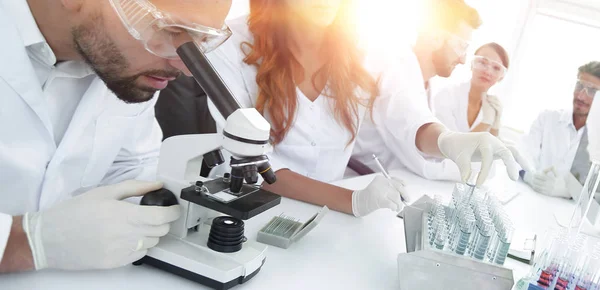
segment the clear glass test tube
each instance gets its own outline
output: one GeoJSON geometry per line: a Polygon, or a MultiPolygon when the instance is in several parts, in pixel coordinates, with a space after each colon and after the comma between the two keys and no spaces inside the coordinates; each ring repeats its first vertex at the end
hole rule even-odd
{"type": "Polygon", "coordinates": [[[500,265],[504,265],[512,240],[514,232],[514,226],[509,222],[505,222],[504,227],[502,231],[502,235],[500,236],[496,247],[497,249],[494,256],[495,256],[494,263],[500,265]]]}
{"type": "Polygon", "coordinates": [[[478,235],[473,250],[472,257],[479,260],[483,260],[485,258],[489,244],[490,239],[493,231],[494,231],[494,227],[492,222],[489,217],[482,217],[479,224],[478,229],[478,235]]]}
{"type": "Polygon", "coordinates": [[[465,212],[460,222],[460,233],[457,240],[457,245],[455,248],[455,253],[459,255],[465,255],[466,251],[473,234],[476,226],[475,223],[476,223],[474,215],[472,212],[465,212]]]}

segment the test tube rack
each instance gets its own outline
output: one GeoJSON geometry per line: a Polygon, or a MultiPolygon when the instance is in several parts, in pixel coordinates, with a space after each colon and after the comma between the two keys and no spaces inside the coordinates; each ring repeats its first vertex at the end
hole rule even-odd
{"type": "Polygon", "coordinates": [[[493,264],[458,255],[453,253],[436,249],[430,246],[427,235],[427,214],[433,205],[429,197],[425,196],[410,206],[405,207],[401,215],[404,222],[406,245],[407,253],[398,254],[398,265],[400,290],[426,289],[463,290],[510,290],[514,284],[514,280],[512,270],[493,264]]]}

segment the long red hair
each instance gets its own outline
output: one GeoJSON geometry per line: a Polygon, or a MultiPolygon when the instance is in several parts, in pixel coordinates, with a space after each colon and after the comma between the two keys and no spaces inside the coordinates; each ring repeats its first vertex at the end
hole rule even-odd
{"type": "MultiPolygon", "coordinates": [[[[249,29],[254,39],[253,43],[243,43],[241,48],[246,54],[244,63],[257,66],[256,82],[259,88],[256,109],[263,114],[268,113],[271,123],[271,140],[273,144],[278,144],[284,139],[294,121],[297,105],[297,97],[294,76],[300,66],[289,49],[288,31],[290,15],[285,0],[250,0],[250,13],[248,21],[249,29]]],[[[371,113],[374,100],[379,93],[376,81],[363,66],[363,53],[359,50],[354,23],[352,1],[344,0],[334,22],[325,34],[322,50],[328,62],[312,76],[312,84],[316,89],[315,80],[318,76],[327,79],[327,97],[335,98],[334,117],[352,134],[348,144],[356,138],[359,119],[359,105],[366,106],[371,113]],[[369,99],[361,98],[361,91],[370,94],[369,99]]]]}

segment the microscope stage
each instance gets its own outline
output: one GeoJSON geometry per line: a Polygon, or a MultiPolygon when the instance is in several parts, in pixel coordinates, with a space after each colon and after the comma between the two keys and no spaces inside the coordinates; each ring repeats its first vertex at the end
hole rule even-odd
{"type": "MultiPolygon", "coordinates": [[[[228,203],[224,203],[214,199],[203,193],[195,191],[195,186],[184,188],[181,192],[181,198],[190,202],[243,220],[249,219],[281,203],[280,196],[262,189],[251,186],[244,183],[242,192],[252,192],[228,203]]],[[[223,182],[222,177],[211,181],[204,182],[210,193],[216,193],[221,191],[228,190],[230,184],[223,182]]]]}

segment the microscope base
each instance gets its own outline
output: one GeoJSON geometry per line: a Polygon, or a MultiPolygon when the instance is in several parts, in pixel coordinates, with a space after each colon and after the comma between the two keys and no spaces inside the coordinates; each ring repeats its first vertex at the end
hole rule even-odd
{"type": "MultiPolygon", "coordinates": [[[[133,264],[137,266],[145,264],[176,275],[181,277],[217,290],[227,290],[238,285],[242,284],[246,282],[255,276],[260,271],[260,267],[254,272],[249,275],[245,276],[241,276],[236,279],[227,282],[223,282],[215,280],[210,278],[187,270],[156,259],[149,256],[145,256],[145,257],[138,261],[133,264]]],[[[265,261],[264,258],[261,265],[261,268],[265,261]]]]}
{"type": "Polygon", "coordinates": [[[191,233],[185,238],[181,239],[168,235],[162,238],[157,246],[149,250],[147,256],[138,261],[134,265],[146,264],[196,282],[217,290],[225,290],[246,282],[257,274],[265,261],[267,246],[259,243],[248,240],[243,245],[240,251],[232,253],[221,253],[208,248],[207,243],[210,227],[202,225],[199,231],[191,233]]]}

